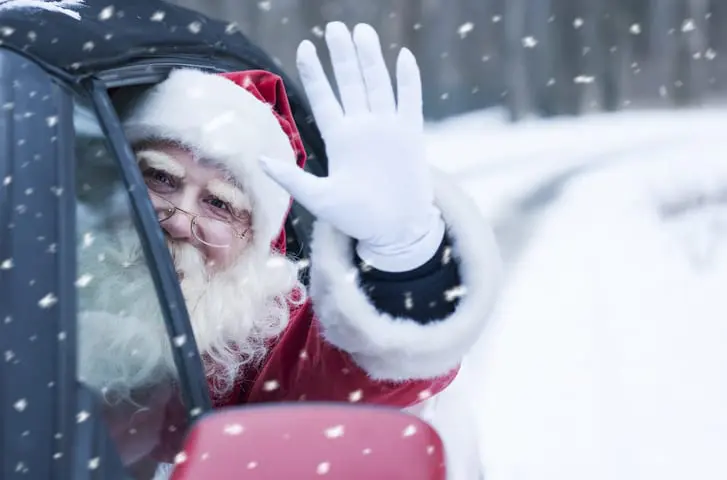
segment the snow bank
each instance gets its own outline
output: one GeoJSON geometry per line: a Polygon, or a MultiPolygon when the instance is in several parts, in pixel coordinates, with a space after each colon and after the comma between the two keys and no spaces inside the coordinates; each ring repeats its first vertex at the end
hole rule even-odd
{"type": "Polygon", "coordinates": [[[512,128],[487,119],[480,130],[476,116],[460,120],[453,133],[446,124],[431,127],[430,145],[451,153],[433,161],[454,174],[470,172],[459,178],[493,219],[534,185],[557,172],[581,166],[584,170],[566,182],[560,197],[541,214],[527,247],[508,268],[508,281],[492,323],[467,366],[477,377],[470,399],[479,409],[482,458],[487,480],[725,479],[727,471],[727,347],[727,162],[723,157],[727,141],[721,133],[727,114],[716,111],[606,115],[573,121],[533,122],[512,128]]]}

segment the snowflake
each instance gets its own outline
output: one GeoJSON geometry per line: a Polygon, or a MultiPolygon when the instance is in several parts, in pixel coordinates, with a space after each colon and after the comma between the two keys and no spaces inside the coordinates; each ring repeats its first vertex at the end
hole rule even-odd
{"type": "Polygon", "coordinates": [[[530,36],[522,38],[522,43],[525,48],[535,48],[536,45],[537,47],[538,42],[534,37],[530,36]]]}
{"type": "Polygon", "coordinates": [[[60,13],[68,16],[77,20],[81,19],[80,14],[74,9],[85,6],[84,0],[0,0],[0,11],[6,10],[35,9],[39,9],[51,12],[60,13]]]}
{"type": "Polygon", "coordinates": [[[324,431],[325,436],[330,439],[343,437],[345,429],[343,425],[337,425],[329,428],[324,431]]]}
{"type": "Polygon", "coordinates": [[[224,432],[226,435],[235,436],[240,435],[244,432],[244,428],[242,425],[238,424],[229,424],[231,425],[226,425],[224,428],[224,432]]]}
{"type": "Polygon", "coordinates": [[[683,21],[681,31],[685,33],[690,32],[696,30],[696,25],[693,19],[689,18],[690,19],[686,19],[683,21]]]}
{"type": "Polygon", "coordinates": [[[463,40],[474,28],[474,23],[470,22],[466,22],[459,27],[457,32],[463,40]]]}
{"type": "Polygon", "coordinates": [[[318,466],[316,472],[320,475],[324,475],[329,473],[330,469],[330,463],[328,462],[321,462],[318,466]]]}
{"type": "Polygon", "coordinates": [[[414,425],[409,425],[402,433],[403,438],[404,437],[410,437],[416,434],[417,430],[416,426],[414,425]]]}

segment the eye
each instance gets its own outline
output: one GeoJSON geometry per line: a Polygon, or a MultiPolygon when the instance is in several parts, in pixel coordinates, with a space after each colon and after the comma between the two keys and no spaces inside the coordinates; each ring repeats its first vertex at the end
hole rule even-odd
{"type": "Polygon", "coordinates": [[[175,186],[175,178],[171,175],[164,171],[150,168],[143,172],[144,179],[148,186],[156,188],[171,188],[175,186]]]}
{"type": "Polygon", "coordinates": [[[229,212],[230,212],[230,209],[229,204],[216,197],[212,197],[207,200],[208,204],[217,209],[223,210],[229,212]]]}

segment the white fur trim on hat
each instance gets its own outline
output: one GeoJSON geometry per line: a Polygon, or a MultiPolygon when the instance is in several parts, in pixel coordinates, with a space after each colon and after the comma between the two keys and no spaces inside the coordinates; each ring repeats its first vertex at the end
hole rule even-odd
{"type": "Polygon", "coordinates": [[[444,375],[457,367],[480,336],[494,307],[500,283],[502,264],[493,232],[472,200],[440,171],[435,176],[435,203],[441,211],[453,243],[452,256],[458,261],[462,284],[458,292],[442,292],[443,297],[460,293],[460,303],[449,317],[423,325],[407,318],[395,318],[388,314],[379,312],[359,285],[350,239],[330,225],[319,220],[314,227],[311,248],[311,283],[310,294],[318,320],[323,328],[323,336],[330,343],[351,355],[352,359],[374,379],[400,381],[418,378],[432,378],[444,375]]]}
{"type": "Polygon", "coordinates": [[[251,199],[255,247],[268,248],[281,231],[290,203],[290,195],[263,172],[258,163],[260,157],[265,156],[283,161],[295,163],[296,157],[288,137],[283,130],[269,105],[259,100],[250,92],[224,77],[192,69],[173,70],[168,78],[143,94],[121,117],[127,138],[132,145],[144,140],[156,139],[174,141],[188,148],[200,158],[204,158],[220,165],[233,175],[244,191],[251,199]]]}

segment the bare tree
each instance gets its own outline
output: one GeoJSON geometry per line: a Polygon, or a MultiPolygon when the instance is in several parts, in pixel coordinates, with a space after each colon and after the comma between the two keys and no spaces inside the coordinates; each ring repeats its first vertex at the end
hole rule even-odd
{"type": "Polygon", "coordinates": [[[526,34],[525,28],[527,5],[525,0],[505,0],[504,23],[503,59],[505,75],[506,95],[505,100],[511,121],[516,121],[520,120],[531,111],[532,105],[531,91],[528,80],[528,75],[524,48],[536,48],[537,39],[526,34]]]}
{"type": "Polygon", "coordinates": [[[674,96],[675,103],[680,106],[699,103],[708,88],[707,84],[706,69],[704,62],[704,56],[707,49],[707,27],[706,16],[709,6],[709,0],[684,0],[676,3],[676,15],[678,31],[674,70],[675,85],[674,96]]]}

